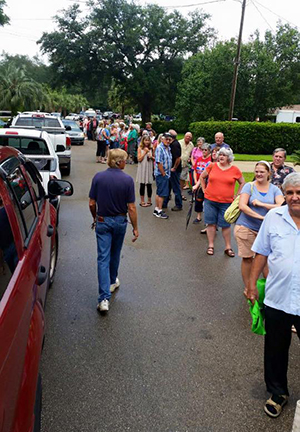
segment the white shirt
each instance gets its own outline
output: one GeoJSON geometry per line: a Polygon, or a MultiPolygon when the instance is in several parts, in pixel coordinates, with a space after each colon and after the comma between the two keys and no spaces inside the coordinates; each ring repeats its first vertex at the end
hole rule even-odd
{"type": "Polygon", "coordinates": [[[268,306],[285,312],[291,314],[300,316],[300,231],[290,215],[287,205],[270,210],[265,217],[252,248],[254,252],[268,257],[269,274],[266,281],[265,296],[264,304],[268,306]]]}

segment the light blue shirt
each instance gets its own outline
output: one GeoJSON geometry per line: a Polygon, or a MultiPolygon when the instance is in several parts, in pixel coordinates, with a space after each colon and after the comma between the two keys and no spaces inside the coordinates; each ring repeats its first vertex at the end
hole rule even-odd
{"type": "Polygon", "coordinates": [[[272,209],[265,217],[252,248],[254,252],[268,257],[269,274],[266,281],[265,296],[264,304],[266,305],[293,315],[300,315],[300,231],[290,215],[287,205],[278,208],[272,209]]]}
{"type": "MultiPolygon", "coordinates": [[[[270,183],[269,185],[268,192],[263,196],[257,189],[254,183],[251,190],[251,182],[244,185],[240,194],[245,193],[249,195],[248,206],[255,212],[263,216],[265,216],[269,211],[264,207],[255,206],[252,204],[255,199],[257,199],[263,203],[272,204],[276,204],[275,200],[277,196],[282,195],[281,190],[276,186],[270,183]]],[[[262,220],[247,215],[243,212],[241,212],[239,217],[236,222],[236,225],[241,225],[258,232],[262,223],[262,220]]]]}

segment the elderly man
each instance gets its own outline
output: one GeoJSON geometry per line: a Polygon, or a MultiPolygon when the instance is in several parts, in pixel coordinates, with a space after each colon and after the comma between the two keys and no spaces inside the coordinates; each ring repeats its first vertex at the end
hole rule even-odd
{"type": "Polygon", "coordinates": [[[224,142],[224,134],[221,132],[217,132],[215,135],[215,143],[211,145],[211,150],[213,150],[216,146],[221,147],[230,148],[230,146],[224,142]]]}
{"type": "Polygon", "coordinates": [[[192,134],[191,132],[187,132],[182,140],[179,141],[179,142],[181,146],[181,167],[182,169],[180,177],[180,181],[181,191],[183,191],[183,189],[188,189],[189,172],[190,168],[189,165],[191,161],[191,154],[194,147],[193,143],[192,142],[192,134]]]}
{"type": "Polygon", "coordinates": [[[264,363],[265,369],[265,380],[267,389],[271,394],[264,407],[265,412],[272,417],[278,417],[287,401],[289,395],[287,382],[288,354],[291,341],[291,327],[294,325],[300,338],[300,173],[291,173],[285,179],[282,186],[287,205],[270,210],[265,217],[252,248],[256,255],[254,259],[247,296],[253,304],[258,298],[258,292],[256,286],[257,280],[267,262],[269,267],[269,273],[266,281],[265,294],[265,326],[266,330],[264,363]]]}
{"type": "MultiPolygon", "coordinates": [[[[170,210],[175,211],[182,211],[182,197],[180,185],[181,163],[181,148],[180,144],[177,139],[177,132],[171,129],[168,133],[169,133],[171,137],[171,141],[170,148],[172,156],[172,164],[170,181],[169,186],[170,187],[169,191],[173,190],[175,197],[175,206],[170,210]]],[[[169,194],[164,200],[163,204],[163,208],[167,208],[168,203],[170,198],[170,193],[169,194]]]]}
{"type": "Polygon", "coordinates": [[[294,172],[294,169],[284,164],[286,157],[286,150],[282,148],[278,148],[273,151],[273,161],[271,164],[271,183],[275,185],[281,189],[282,187],[283,182],[286,176],[291,173],[294,172]]]}
{"type": "Polygon", "coordinates": [[[164,199],[169,195],[169,181],[171,174],[172,159],[172,155],[169,146],[172,140],[171,134],[165,133],[162,138],[162,142],[158,145],[155,154],[155,164],[154,173],[156,181],[157,190],[156,195],[156,206],[153,213],[157,218],[168,219],[169,217],[162,209],[164,199]]]}
{"type": "Polygon", "coordinates": [[[135,196],[134,183],[133,178],[123,172],[126,165],[127,154],[124,150],[118,149],[114,149],[109,151],[108,163],[109,167],[107,170],[97,173],[93,178],[89,196],[89,206],[96,228],[96,233],[98,257],[98,276],[99,294],[97,310],[100,312],[107,312],[109,309],[109,303],[112,293],[120,286],[120,282],[118,278],[118,270],[120,261],[120,257],[127,226],[127,211],[131,222],[133,230],[134,242],[138,237],[137,214],[135,204],[135,196]]]}

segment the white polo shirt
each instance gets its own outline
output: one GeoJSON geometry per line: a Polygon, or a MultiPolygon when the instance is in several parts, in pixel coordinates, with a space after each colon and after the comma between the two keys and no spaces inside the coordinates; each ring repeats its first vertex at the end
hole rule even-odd
{"type": "Polygon", "coordinates": [[[287,205],[270,210],[266,216],[261,226],[256,239],[251,249],[257,253],[268,257],[269,274],[266,281],[265,296],[264,304],[268,306],[285,312],[291,314],[300,316],[300,231],[290,215],[287,205]]]}

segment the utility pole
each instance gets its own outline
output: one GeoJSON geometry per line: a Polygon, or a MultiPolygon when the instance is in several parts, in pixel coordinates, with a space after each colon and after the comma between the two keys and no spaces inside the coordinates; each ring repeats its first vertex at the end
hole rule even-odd
{"type": "Polygon", "coordinates": [[[229,121],[231,121],[233,117],[233,116],[235,101],[237,82],[238,70],[240,63],[240,54],[241,50],[242,36],[244,20],[245,10],[246,4],[246,0],[243,0],[242,7],[242,12],[240,26],[238,41],[237,52],[235,60],[235,64],[234,73],[231,92],[230,108],[229,113],[229,121]]]}

